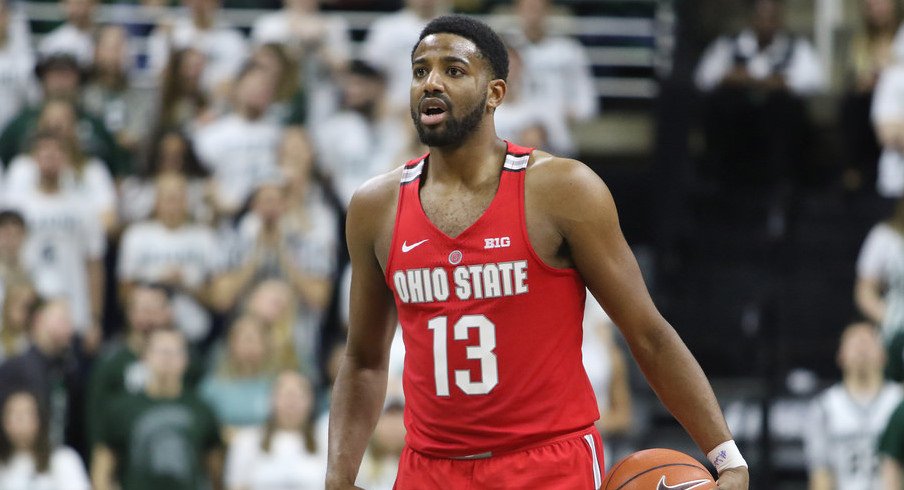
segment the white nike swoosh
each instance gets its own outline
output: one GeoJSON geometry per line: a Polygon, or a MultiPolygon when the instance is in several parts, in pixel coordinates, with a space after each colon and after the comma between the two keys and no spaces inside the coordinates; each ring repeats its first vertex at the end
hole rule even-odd
{"type": "Polygon", "coordinates": [[[670,486],[666,484],[666,477],[662,476],[657,486],[657,490],[691,490],[707,483],[712,483],[707,480],[699,480],[688,482],[682,483],[674,486],[670,486]]]}
{"type": "Polygon", "coordinates": [[[408,245],[407,242],[403,242],[402,249],[402,253],[406,253],[412,250],[422,244],[428,241],[430,239],[424,239],[424,240],[408,245]]]}

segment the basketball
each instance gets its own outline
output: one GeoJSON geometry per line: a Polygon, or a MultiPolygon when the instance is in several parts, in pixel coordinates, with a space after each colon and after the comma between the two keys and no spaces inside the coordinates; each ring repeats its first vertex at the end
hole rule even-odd
{"type": "Polygon", "coordinates": [[[709,471],[695,459],[684,453],[668,449],[657,448],[640,451],[627,456],[612,467],[602,484],[601,490],[706,490],[715,489],[716,485],[709,471]]]}

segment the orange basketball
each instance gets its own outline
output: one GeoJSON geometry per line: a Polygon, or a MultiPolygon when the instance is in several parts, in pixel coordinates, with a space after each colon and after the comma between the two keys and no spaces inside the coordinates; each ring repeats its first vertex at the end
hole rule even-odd
{"type": "Polygon", "coordinates": [[[706,490],[715,489],[716,485],[709,471],[695,459],[684,453],[668,449],[657,448],[645,450],[631,454],[614,465],[607,475],[602,485],[601,490],[706,490]]]}

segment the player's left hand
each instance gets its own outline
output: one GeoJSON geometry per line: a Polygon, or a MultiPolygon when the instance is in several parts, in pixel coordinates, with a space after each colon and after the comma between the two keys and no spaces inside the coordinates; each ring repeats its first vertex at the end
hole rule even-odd
{"type": "Polygon", "coordinates": [[[717,482],[717,489],[724,490],[747,490],[749,485],[749,476],[748,467],[743,467],[732,468],[724,470],[720,475],[717,482]]]}

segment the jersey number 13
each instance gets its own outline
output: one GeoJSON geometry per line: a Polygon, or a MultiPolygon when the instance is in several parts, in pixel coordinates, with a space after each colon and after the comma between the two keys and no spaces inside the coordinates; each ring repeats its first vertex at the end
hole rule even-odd
{"type": "MultiPolygon", "coordinates": [[[[479,345],[466,346],[467,359],[480,360],[481,381],[475,382],[470,370],[455,370],[455,383],[466,395],[483,395],[489,393],[498,383],[498,371],[497,358],[494,352],[496,345],[495,325],[483,315],[464,315],[455,324],[453,328],[453,338],[457,341],[467,340],[469,336],[469,330],[473,328],[478,330],[479,345]]],[[[434,370],[437,396],[450,396],[448,359],[447,352],[447,337],[448,319],[445,315],[431,319],[428,323],[428,328],[433,331],[434,370]]]]}

